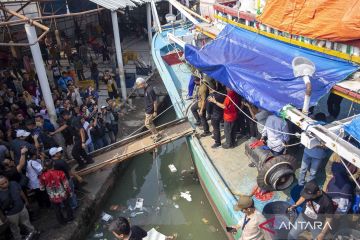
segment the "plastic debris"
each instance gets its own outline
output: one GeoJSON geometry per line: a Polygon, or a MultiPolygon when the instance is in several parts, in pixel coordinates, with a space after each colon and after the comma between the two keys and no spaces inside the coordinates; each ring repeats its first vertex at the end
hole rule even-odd
{"type": "Polygon", "coordinates": [[[136,217],[138,215],[144,214],[144,212],[134,212],[130,214],[130,217],[136,217]]]}
{"type": "Polygon", "coordinates": [[[178,209],[179,207],[179,205],[178,204],[174,204],[174,207],[178,209]]]}
{"type": "Polygon", "coordinates": [[[102,214],[102,218],[101,219],[107,222],[113,219],[113,217],[111,215],[104,212],[102,214]]]}
{"type": "Polygon", "coordinates": [[[217,231],[218,230],[214,227],[216,226],[210,225],[209,228],[209,230],[213,233],[217,231]]]}
{"type": "Polygon", "coordinates": [[[94,237],[95,238],[100,238],[104,236],[103,232],[99,233],[94,234],[93,238],[94,237]]]}
{"type": "Polygon", "coordinates": [[[121,210],[121,207],[118,205],[111,205],[110,208],[111,211],[117,211],[121,210]]]}
{"type": "Polygon", "coordinates": [[[180,197],[184,198],[185,199],[189,202],[193,201],[192,200],[192,199],[191,195],[189,191],[185,191],[187,192],[180,192],[180,197]]]}
{"type": "Polygon", "coordinates": [[[208,224],[210,222],[205,218],[203,218],[201,219],[204,224],[208,224]]]}
{"type": "Polygon", "coordinates": [[[142,239],[147,240],[165,240],[166,238],[167,237],[163,234],[159,232],[154,228],[153,228],[147,232],[147,236],[144,238],[142,239]]]}
{"type": "Polygon", "coordinates": [[[142,210],[143,206],[144,200],[143,198],[137,198],[135,205],[134,210],[137,209],[142,210]]]}
{"type": "Polygon", "coordinates": [[[171,164],[167,166],[169,167],[169,168],[172,173],[177,172],[177,170],[175,166],[173,165],[175,164],[171,164]]]}

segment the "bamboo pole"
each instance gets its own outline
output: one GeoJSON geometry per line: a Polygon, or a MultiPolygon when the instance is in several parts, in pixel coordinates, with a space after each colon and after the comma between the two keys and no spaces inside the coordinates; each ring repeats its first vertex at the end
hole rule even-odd
{"type": "MultiPolygon", "coordinates": [[[[95,9],[82,12],[66,14],[62,14],[56,15],[46,16],[38,17],[31,19],[34,21],[39,20],[54,19],[66,17],[80,16],[86,14],[97,12],[104,10],[104,8],[97,8],[99,9],[95,9]]],[[[0,26],[12,25],[16,25],[21,24],[27,22],[27,20],[21,19],[19,20],[9,21],[0,23],[0,26]]]]}

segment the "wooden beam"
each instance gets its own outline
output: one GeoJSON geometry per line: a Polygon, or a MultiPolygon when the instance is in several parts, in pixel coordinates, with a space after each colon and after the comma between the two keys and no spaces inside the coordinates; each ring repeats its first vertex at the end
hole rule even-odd
{"type": "MultiPolygon", "coordinates": [[[[17,10],[15,11],[18,13],[31,3],[31,1],[26,2],[24,5],[23,5],[17,10]]],[[[9,16],[5,19],[5,22],[8,21],[13,17],[15,16],[13,15],[9,16]]]]}
{"type": "Polygon", "coordinates": [[[103,150],[96,154],[100,154],[95,157],[95,163],[82,170],[75,172],[80,175],[84,175],[95,172],[104,168],[121,162],[143,153],[150,151],[168,143],[172,142],[178,139],[192,134],[195,131],[188,121],[182,121],[165,125],[168,126],[164,128],[161,133],[163,137],[160,141],[154,143],[148,130],[145,135],[142,133],[136,136],[120,141],[121,146],[118,146],[109,151],[108,149],[103,150]]]}

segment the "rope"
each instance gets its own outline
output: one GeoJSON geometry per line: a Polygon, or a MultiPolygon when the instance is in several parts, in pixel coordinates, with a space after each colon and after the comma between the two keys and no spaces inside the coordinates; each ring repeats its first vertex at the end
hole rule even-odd
{"type": "MultiPolygon", "coordinates": [[[[295,134],[287,132],[285,132],[278,130],[270,128],[252,118],[239,107],[229,96],[230,101],[236,106],[236,108],[248,118],[257,124],[264,127],[265,129],[265,127],[270,130],[275,132],[282,133],[282,134],[294,136],[299,137],[300,135],[299,133],[295,133],[295,134]]],[[[212,88],[204,81],[202,81],[208,88],[221,95],[224,96],[228,97],[228,95],[220,92],[212,88]]]]}

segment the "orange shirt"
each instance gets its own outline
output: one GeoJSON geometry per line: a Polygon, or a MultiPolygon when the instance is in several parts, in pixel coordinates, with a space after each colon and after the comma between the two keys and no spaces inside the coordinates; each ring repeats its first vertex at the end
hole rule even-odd
{"type": "Polygon", "coordinates": [[[225,99],[223,104],[225,105],[224,112],[224,121],[231,122],[236,120],[237,118],[237,111],[236,107],[233,102],[238,103],[238,97],[236,93],[233,91],[231,90],[227,92],[227,95],[225,99]],[[231,98],[232,100],[232,101],[230,100],[231,98]]]}

